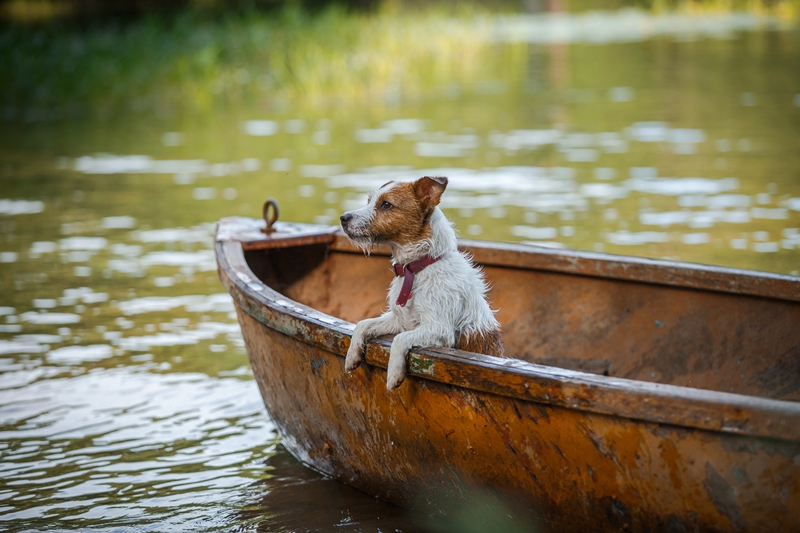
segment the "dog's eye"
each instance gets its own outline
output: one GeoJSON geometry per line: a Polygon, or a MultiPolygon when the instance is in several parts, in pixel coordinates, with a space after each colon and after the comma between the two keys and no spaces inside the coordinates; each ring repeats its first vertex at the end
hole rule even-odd
{"type": "Polygon", "coordinates": [[[387,201],[383,201],[380,206],[380,208],[384,210],[388,210],[394,207],[392,204],[387,201]]]}

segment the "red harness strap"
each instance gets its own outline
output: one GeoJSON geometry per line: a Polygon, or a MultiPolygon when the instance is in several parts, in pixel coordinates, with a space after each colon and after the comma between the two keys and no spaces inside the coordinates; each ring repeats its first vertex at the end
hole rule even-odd
{"type": "Polygon", "coordinates": [[[404,307],[412,295],[412,290],[414,279],[414,275],[442,258],[444,255],[434,258],[430,256],[425,256],[419,259],[406,264],[394,264],[393,267],[396,277],[404,277],[402,288],[396,302],[397,305],[404,307]]]}

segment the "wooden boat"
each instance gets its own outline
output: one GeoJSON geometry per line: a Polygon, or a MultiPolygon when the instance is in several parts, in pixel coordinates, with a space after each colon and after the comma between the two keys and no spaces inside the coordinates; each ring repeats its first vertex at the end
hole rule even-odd
{"type": "Polygon", "coordinates": [[[350,374],[344,372],[344,359],[355,321],[381,313],[391,276],[387,250],[376,249],[368,258],[334,227],[277,223],[265,234],[265,221],[227,217],[217,225],[216,250],[220,278],[234,299],[247,350],[263,399],[290,452],[309,466],[386,501],[449,519],[508,520],[521,531],[747,531],[800,532],[800,279],[790,276],[673,262],[465,240],[462,245],[484,269],[492,285],[490,300],[502,325],[508,360],[443,348],[422,348],[409,354],[409,377],[399,389],[388,393],[385,386],[390,337],[369,343],[364,366],[350,374]]]}

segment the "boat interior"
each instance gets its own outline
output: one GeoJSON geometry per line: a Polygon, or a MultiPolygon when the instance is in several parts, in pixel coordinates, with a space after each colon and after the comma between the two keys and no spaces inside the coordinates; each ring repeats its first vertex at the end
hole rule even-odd
{"type": "MultiPolygon", "coordinates": [[[[607,275],[599,269],[593,274],[577,274],[554,262],[550,267],[542,248],[519,246],[499,252],[489,243],[483,245],[473,242],[464,248],[483,269],[490,286],[489,300],[501,325],[507,355],[534,363],[603,375],[791,401],[800,401],[800,303],[796,299],[737,293],[735,289],[719,290],[700,289],[671,282],[652,282],[607,275]]],[[[388,249],[378,248],[366,255],[339,234],[330,242],[292,247],[245,250],[245,258],[254,274],[275,290],[296,301],[330,315],[353,322],[378,315],[386,309],[386,293],[393,276],[388,249]]],[[[625,272],[624,261],[617,261],[614,272],[625,272]]],[[[724,268],[719,270],[720,284],[726,284],[724,268]]]]}

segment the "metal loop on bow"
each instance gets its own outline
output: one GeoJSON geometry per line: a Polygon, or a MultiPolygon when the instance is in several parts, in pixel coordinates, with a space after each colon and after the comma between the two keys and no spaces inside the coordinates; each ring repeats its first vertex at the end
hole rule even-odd
{"type": "Polygon", "coordinates": [[[279,215],[279,209],[276,199],[270,198],[264,203],[262,216],[266,223],[266,227],[261,229],[262,232],[268,235],[276,230],[273,226],[278,219],[279,215]],[[268,217],[270,206],[272,209],[272,215],[268,217]]]}

